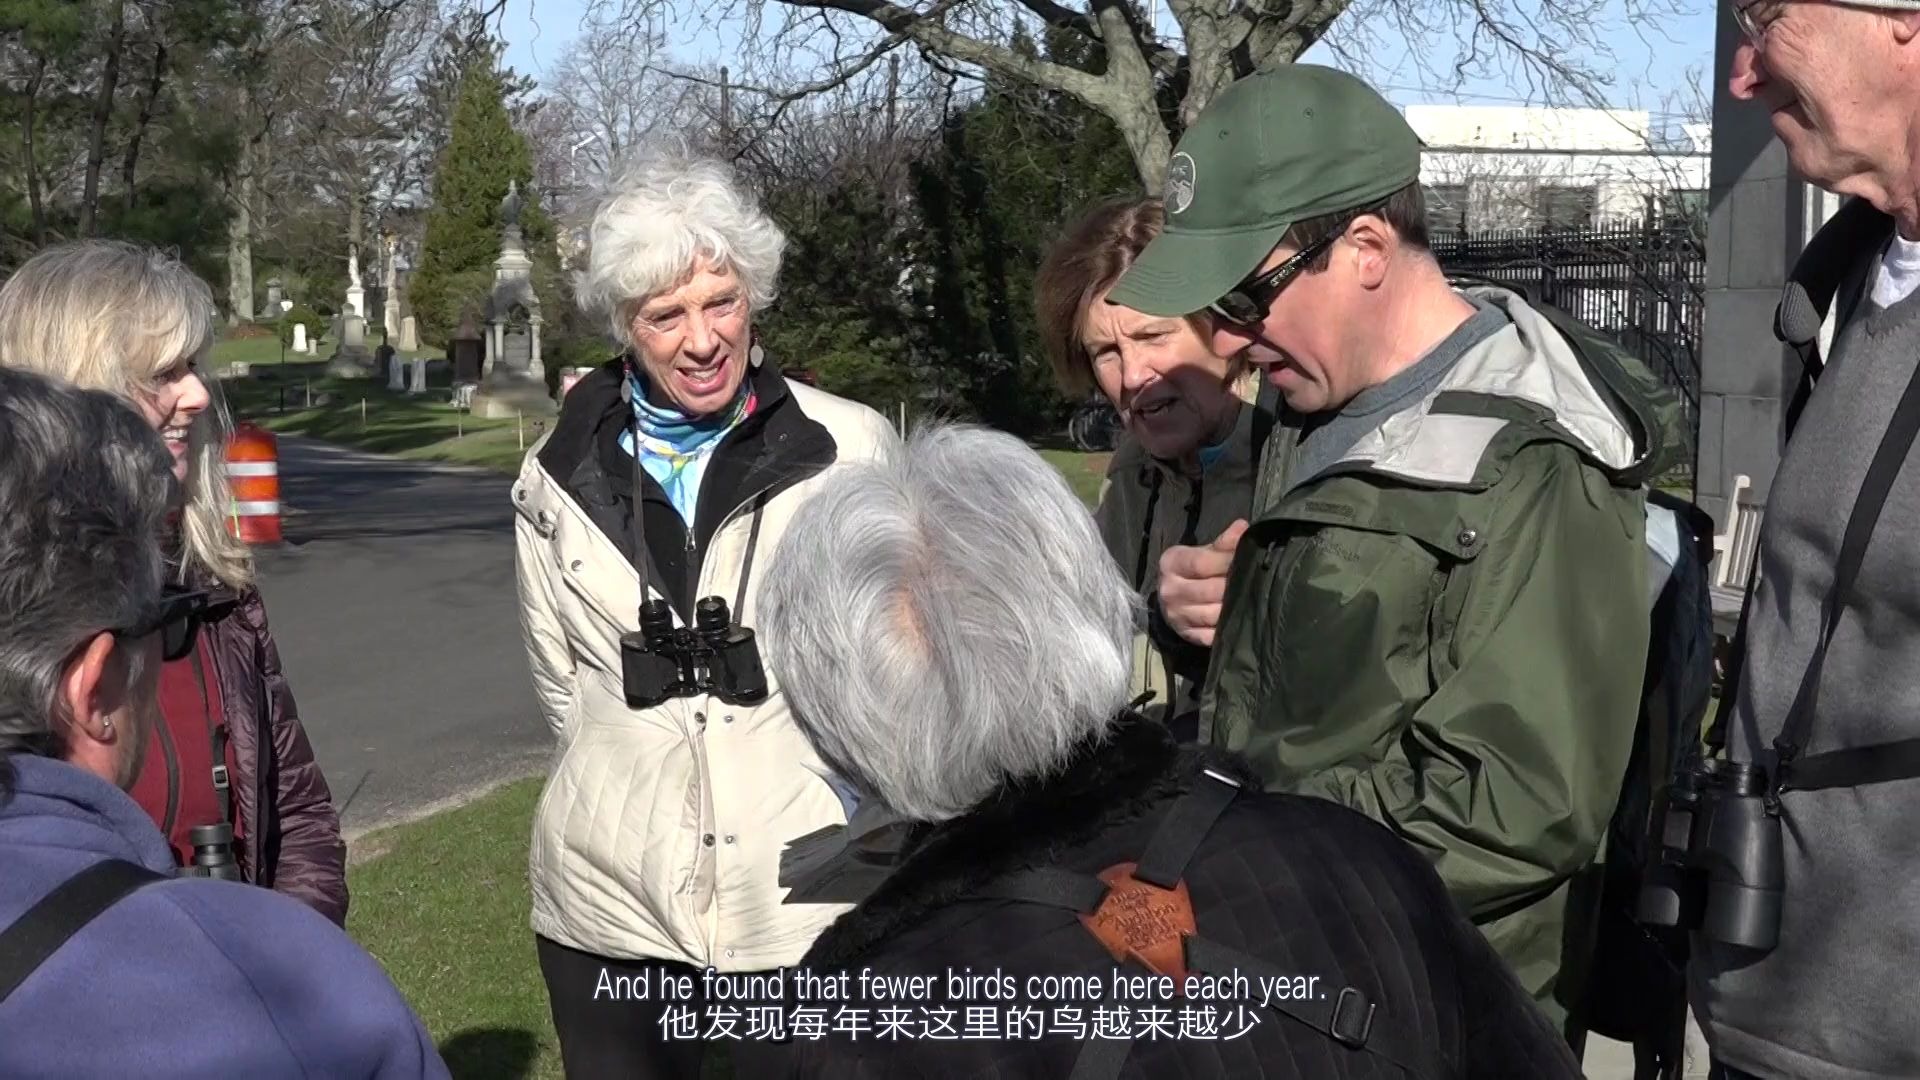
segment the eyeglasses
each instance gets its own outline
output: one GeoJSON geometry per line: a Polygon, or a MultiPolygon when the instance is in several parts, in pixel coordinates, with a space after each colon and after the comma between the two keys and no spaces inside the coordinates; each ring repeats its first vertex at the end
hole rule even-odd
{"type": "Polygon", "coordinates": [[[1359,211],[1343,220],[1325,236],[1303,248],[1276,267],[1245,280],[1209,306],[1209,311],[1227,321],[1244,326],[1255,325],[1265,320],[1276,297],[1316,259],[1344,235],[1347,226],[1364,211],[1359,211]]]}
{"type": "MultiPolygon", "coordinates": [[[[1761,48],[1768,30],[1792,0],[1752,0],[1746,3],[1735,3],[1731,10],[1737,26],[1756,50],[1761,48]]],[[[1826,0],[1838,7],[1849,7],[1865,11],[1885,13],[1893,9],[1894,5],[1883,6],[1866,0],[1851,3],[1846,0],[1826,0]]]]}
{"type": "Polygon", "coordinates": [[[1755,0],[1749,3],[1734,3],[1732,13],[1738,27],[1756,49],[1760,47],[1764,39],[1766,28],[1777,16],[1782,4],[1773,0],[1755,0]],[[1762,15],[1755,15],[1757,9],[1762,15]]]}
{"type": "Polygon", "coordinates": [[[205,591],[178,591],[165,593],[151,614],[134,625],[113,631],[117,637],[129,641],[138,641],[156,633],[161,634],[162,659],[169,662],[185,658],[192,653],[203,618],[208,596],[205,591]]]}

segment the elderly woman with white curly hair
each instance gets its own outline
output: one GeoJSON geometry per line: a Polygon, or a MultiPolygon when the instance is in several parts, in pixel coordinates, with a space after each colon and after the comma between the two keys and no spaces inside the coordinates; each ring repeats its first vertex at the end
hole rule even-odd
{"type": "Polygon", "coordinates": [[[786,238],[723,164],[655,144],[613,178],[591,219],[589,260],[576,289],[583,307],[604,313],[624,350],[573,387],[552,432],[528,452],[513,491],[523,628],[539,703],[559,742],[551,776],[536,811],[530,860],[533,929],[568,1075],[677,1078],[698,1074],[702,1042],[673,1039],[660,1022],[662,975],[688,976],[699,991],[704,968],[747,973],[793,964],[838,909],[784,906],[776,872],[785,839],[844,821],[854,805],[793,724],[778,681],[764,678],[748,640],[768,577],[763,563],[796,511],[828,476],[873,455],[890,428],[876,411],[785,380],[755,340],[754,317],[773,300],[786,238]],[[644,1002],[615,987],[652,989],[644,1002]],[[715,651],[711,624],[732,647],[715,651]]]}
{"type": "Polygon", "coordinates": [[[825,1001],[830,1030],[776,1047],[748,1045],[740,1075],[830,1077],[1370,1077],[1377,1076],[1578,1078],[1573,1055],[1413,848],[1373,820],[1328,800],[1262,793],[1244,761],[1219,749],[1178,745],[1164,726],[1127,710],[1135,595],[1064,479],[1018,439],[979,428],[926,427],[874,464],[844,471],[798,513],[770,563],[761,616],[768,658],[813,746],[870,802],[909,822],[890,873],[816,941],[801,964],[825,979],[850,971],[852,987],[920,987],[902,1034],[874,1034],[900,999],[851,1001],[873,1018],[864,1037],[850,1038],[825,1001]],[[1114,1000],[1114,969],[1133,981],[1126,1000],[1114,1000]]]}

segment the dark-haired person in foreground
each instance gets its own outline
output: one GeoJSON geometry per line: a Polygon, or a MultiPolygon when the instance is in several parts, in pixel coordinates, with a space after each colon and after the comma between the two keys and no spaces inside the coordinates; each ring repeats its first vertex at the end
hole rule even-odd
{"type": "Polygon", "coordinates": [[[325,918],[292,898],[235,882],[174,877],[175,861],[165,837],[128,794],[159,721],[155,687],[162,662],[192,647],[195,628],[179,595],[162,593],[163,544],[173,483],[172,458],[161,438],[141,417],[107,393],[59,387],[36,375],[0,368],[0,1076],[415,1078],[448,1075],[430,1039],[378,965],[325,918]]]}
{"type": "Polygon", "coordinates": [[[1000,1038],[797,1038],[778,1048],[741,1044],[755,1058],[741,1075],[948,1076],[1528,1077],[1532,1080],[1580,1075],[1568,1049],[1477,931],[1461,917],[1428,863],[1381,825],[1328,801],[1262,793],[1247,766],[1228,752],[1177,745],[1163,726],[1126,710],[1136,596],[1103,547],[1093,520],[1056,471],[1015,438],[978,428],[924,427],[880,461],[846,468],[797,511],[766,576],[760,629],[800,725],[823,760],[911,826],[894,872],[816,941],[801,964],[814,972],[933,977],[933,998],[910,1007],[951,1007],[958,1032],[970,1007],[998,1004],[1000,1038]],[[1116,958],[1080,916],[1093,913],[1107,940],[1145,949],[1162,970],[1192,974],[1314,976],[1319,995],[1280,1003],[1156,1001],[1178,1026],[1183,1003],[1256,1016],[1242,1036],[1112,1039],[1078,1037],[1051,1023],[1056,1005],[1079,1005],[1086,1025],[1096,1004],[1027,997],[1029,976],[1110,978],[1116,958]],[[946,999],[945,971],[1011,974],[1020,996],[1012,1001],[946,999]],[[1121,906],[1153,912],[1163,928],[1190,911],[1188,935],[1135,941],[1111,918],[1121,906]],[[1008,1006],[1036,1007],[1049,1014],[1040,1036],[1005,1037],[1008,1006]],[[1111,869],[1134,862],[1136,878],[1111,869]]]}

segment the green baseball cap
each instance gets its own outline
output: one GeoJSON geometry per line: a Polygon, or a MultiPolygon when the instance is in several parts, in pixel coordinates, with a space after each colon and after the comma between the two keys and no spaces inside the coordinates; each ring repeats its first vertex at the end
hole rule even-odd
{"type": "Polygon", "coordinates": [[[1418,180],[1422,144],[1401,113],[1375,90],[1353,75],[1323,66],[1296,64],[1250,75],[1230,85],[1202,113],[1181,139],[1169,164],[1164,196],[1168,223],[1111,290],[1109,301],[1154,315],[1175,316],[1196,312],[1215,302],[1257,269],[1295,222],[1367,206],[1418,180]]]}

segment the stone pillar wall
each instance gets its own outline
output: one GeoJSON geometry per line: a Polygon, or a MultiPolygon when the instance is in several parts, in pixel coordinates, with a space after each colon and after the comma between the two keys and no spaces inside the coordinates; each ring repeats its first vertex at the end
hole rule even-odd
{"type": "Polygon", "coordinates": [[[1800,368],[1796,356],[1773,336],[1773,317],[1782,285],[1808,234],[1810,187],[1791,174],[1784,149],[1773,134],[1765,107],[1733,99],[1726,90],[1733,52],[1742,39],[1726,5],[1719,6],[1705,297],[1705,323],[1702,337],[1700,427],[1696,465],[1696,498],[1723,529],[1729,517],[1726,505],[1736,473],[1751,476],[1756,499],[1764,500],[1783,448],[1785,406],[1800,368]]]}

